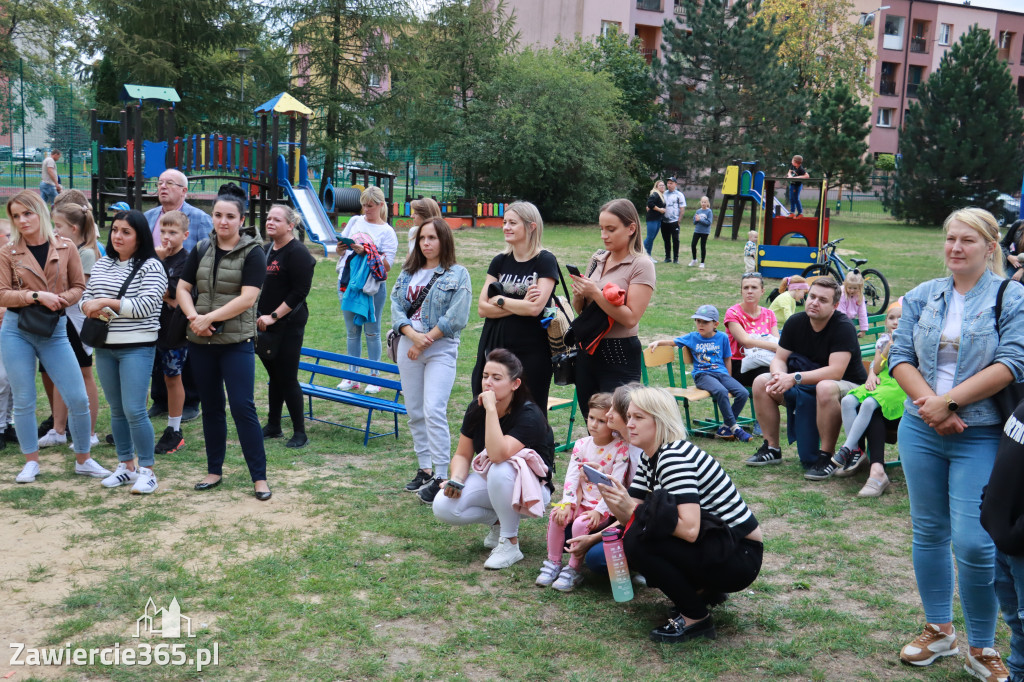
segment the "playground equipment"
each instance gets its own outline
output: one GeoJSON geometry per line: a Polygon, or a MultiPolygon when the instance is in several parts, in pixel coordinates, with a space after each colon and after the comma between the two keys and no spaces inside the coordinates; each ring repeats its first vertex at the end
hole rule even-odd
{"type": "MultiPolygon", "coordinates": [[[[827,179],[804,179],[803,184],[820,185],[820,191],[814,215],[796,217],[775,201],[772,210],[762,210],[763,219],[761,225],[759,245],[757,255],[758,270],[766,277],[779,278],[801,273],[810,266],[820,262],[824,254],[822,247],[827,242],[829,233],[829,213],[825,204],[827,192],[827,179]]],[[[790,179],[765,177],[763,187],[765,197],[774,197],[776,183],[789,183],[790,179]]]]}
{"type": "Polygon", "coordinates": [[[888,307],[890,296],[890,287],[883,274],[874,269],[859,269],[867,263],[867,259],[850,258],[854,264],[852,268],[837,254],[837,245],[845,238],[838,238],[823,245],[821,251],[823,255],[822,262],[807,267],[802,274],[805,278],[813,278],[823,276],[830,276],[841,284],[849,273],[857,268],[864,279],[864,298],[869,315],[880,315],[885,313],[888,307]]]}
{"type": "Polygon", "coordinates": [[[726,227],[731,228],[733,241],[737,239],[745,208],[749,205],[750,211],[750,230],[757,230],[757,209],[763,205],[762,190],[765,176],[762,171],[757,170],[757,161],[738,161],[727,167],[723,187],[723,198],[718,214],[715,237],[720,237],[725,219],[729,217],[730,221],[726,227]]]}

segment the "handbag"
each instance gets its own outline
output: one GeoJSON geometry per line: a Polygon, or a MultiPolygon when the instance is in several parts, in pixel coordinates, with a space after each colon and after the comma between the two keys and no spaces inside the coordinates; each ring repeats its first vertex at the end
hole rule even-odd
{"type": "MultiPolygon", "coordinates": [[[[96,348],[101,348],[105,345],[111,320],[106,321],[96,318],[89,317],[84,320],[79,336],[82,342],[86,345],[96,348]]],[[[138,258],[130,273],[124,282],[115,298],[120,299],[124,296],[129,285],[145,261],[138,258]]]]}
{"type": "MultiPolygon", "coordinates": [[[[576,363],[579,350],[576,346],[576,335],[571,331],[582,314],[570,321],[565,307],[563,307],[557,296],[554,296],[555,303],[562,316],[556,315],[549,326],[548,333],[552,351],[552,377],[555,384],[562,386],[575,384],[576,379],[575,375],[576,363]],[[565,329],[561,328],[564,323],[565,329]]],[[[592,256],[584,276],[592,275],[597,265],[597,256],[605,251],[599,250],[592,256]]],[[[566,305],[571,300],[560,267],[558,267],[559,277],[566,299],[566,305]]]]}
{"type": "Polygon", "coordinates": [[[274,326],[262,331],[257,331],[255,342],[255,352],[261,359],[268,360],[273,360],[279,352],[285,335],[284,328],[271,330],[278,325],[274,326]]]}
{"type": "MultiPolygon", "coordinates": [[[[435,282],[443,273],[435,272],[426,286],[422,288],[406,313],[406,317],[411,318],[419,309],[424,302],[427,294],[435,282]]],[[[392,363],[397,363],[399,341],[403,334],[391,328],[386,335],[386,349],[387,355],[392,363]]]]}
{"type": "MultiPolygon", "coordinates": [[[[61,316],[60,312],[51,310],[41,304],[35,303],[18,309],[18,328],[23,331],[47,338],[51,337],[61,316]]],[[[20,290],[24,290],[24,284],[16,266],[12,261],[12,270],[20,290]]]]}
{"type": "MultiPolygon", "coordinates": [[[[1001,422],[1005,423],[1013,413],[1017,406],[1024,398],[1024,382],[1011,381],[1008,385],[993,396],[998,411],[1001,417],[1001,422]]],[[[996,329],[998,333],[1002,307],[1003,296],[1008,284],[1017,281],[1008,279],[1001,282],[997,293],[996,304],[994,309],[996,329]]]]}

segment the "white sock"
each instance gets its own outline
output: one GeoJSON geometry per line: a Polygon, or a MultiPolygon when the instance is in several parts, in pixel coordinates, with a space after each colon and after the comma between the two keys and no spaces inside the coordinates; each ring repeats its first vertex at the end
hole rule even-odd
{"type": "Polygon", "coordinates": [[[171,427],[175,431],[180,431],[180,428],[182,416],[180,415],[177,417],[168,417],[168,427],[171,427]]]}

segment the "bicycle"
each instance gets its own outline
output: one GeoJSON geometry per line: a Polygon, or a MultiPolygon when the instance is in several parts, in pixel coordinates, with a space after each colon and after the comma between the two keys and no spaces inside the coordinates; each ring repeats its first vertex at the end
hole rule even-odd
{"type": "Polygon", "coordinates": [[[818,263],[807,267],[802,274],[805,278],[824,276],[830,276],[841,285],[850,271],[857,270],[864,279],[864,296],[869,315],[885,314],[890,298],[890,288],[886,279],[879,271],[872,269],[859,269],[866,263],[867,259],[850,258],[854,264],[852,268],[836,253],[838,244],[845,238],[839,238],[828,242],[821,248],[819,258],[824,260],[818,263]]]}

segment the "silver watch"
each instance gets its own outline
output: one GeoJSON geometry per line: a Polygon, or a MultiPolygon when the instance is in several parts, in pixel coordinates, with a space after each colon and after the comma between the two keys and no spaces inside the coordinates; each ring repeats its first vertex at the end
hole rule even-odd
{"type": "Polygon", "coordinates": [[[794,375],[794,379],[796,384],[799,385],[801,384],[803,378],[801,373],[797,371],[794,375]]]}

